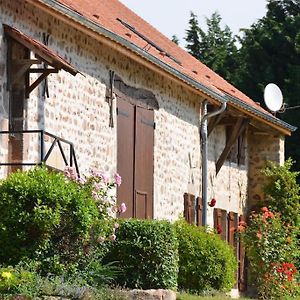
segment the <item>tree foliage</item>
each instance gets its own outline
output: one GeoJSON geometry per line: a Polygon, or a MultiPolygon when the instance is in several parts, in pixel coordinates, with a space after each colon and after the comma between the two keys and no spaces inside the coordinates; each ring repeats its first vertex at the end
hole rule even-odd
{"type": "MultiPolygon", "coordinates": [[[[236,77],[236,83],[239,88],[256,101],[262,102],[263,98],[263,90],[266,84],[270,82],[276,83],[282,90],[284,97],[284,102],[290,107],[295,106],[300,104],[299,98],[300,90],[300,4],[298,0],[269,0],[267,3],[267,14],[249,29],[244,31],[244,35],[241,41],[242,46],[240,50],[240,54],[241,66],[236,77]]],[[[300,152],[297,146],[300,135],[299,130],[287,139],[286,148],[287,157],[291,156],[296,162],[296,169],[300,170],[300,152]]],[[[300,128],[299,110],[287,110],[284,114],[278,116],[289,123],[300,128]]]]}
{"type": "Polygon", "coordinates": [[[237,67],[237,48],[235,44],[235,38],[227,25],[223,30],[221,24],[221,16],[216,12],[212,14],[211,18],[206,18],[207,32],[199,27],[197,17],[195,14],[191,13],[191,17],[189,23],[190,28],[186,31],[187,33],[186,38],[188,51],[195,57],[212,69],[221,76],[230,81],[233,80],[234,71],[237,67]]]}
{"type": "MultiPolygon", "coordinates": [[[[267,10],[266,15],[253,24],[249,29],[242,29],[242,37],[234,37],[228,27],[221,29],[221,16],[216,12],[207,21],[207,33],[199,28],[197,16],[192,13],[189,23],[189,28],[186,32],[187,50],[196,57],[253,99],[263,104],[263,90],[268,83],[272,82],[278,85],[282,90],[285,102],[289,107],[300,106],[300,82],[300,0],[266,0],[267,10]],[[240,44],[240,48],[236,49],[235,42],[236,38],[240,44]]],[[[293,169],[300,170],[300,150],[298,146],[300,135],[299,130],[286,140],[286,155],[296,161],[293,169]]],[[[288,109],[283,113],[276,116],[300,129],[300,108],[296,109],[288,109]]]]}
{"type": "Polygon", "coordinates": [[[187,43],[186,47],[189,53],[195,57],[195,58],[200,59],[200,40],[199,31],[200,29],[197,17],[192,11],[190,14],[189,27],[186,31],[186,35],[185,39],[187,43]]]}

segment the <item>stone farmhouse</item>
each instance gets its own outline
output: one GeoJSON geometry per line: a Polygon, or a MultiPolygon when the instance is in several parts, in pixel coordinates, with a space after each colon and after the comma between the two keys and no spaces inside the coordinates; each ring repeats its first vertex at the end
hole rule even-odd
{"type": "Polygon", "coordinates": [[[118,201],[125,202],[128,208],[125,217],[150,218],[175,220],[184,215],[189,222],[214,226],[225,239],[239,250],[234,237],[234,231],[243,215],[263,197],[261,189],[263,178],[260,171],[266,160],[282,163],[284,159],[284,137],[296,129],[281,121],[163,35],[149,24],[117,0],[0,0],[0,174],[3,179],[10,172],[43,163],[53,168],[62,169],[67,165],[73,165],[81,175],[93,166],[111,173],[118,172],[124,180],[117,192],[118,201]]]}

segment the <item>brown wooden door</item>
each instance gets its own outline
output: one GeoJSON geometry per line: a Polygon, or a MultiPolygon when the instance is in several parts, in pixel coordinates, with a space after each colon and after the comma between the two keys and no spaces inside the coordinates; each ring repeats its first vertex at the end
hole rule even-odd
{"type": "Polygon", "coordinates": [[[134,182],[133,171],[134,173],[134,144],[135,126],[134,119],[135,111],[135,107],[131,104],[123,100],[119,99],[118,102],[117,134],[117,172],[121,175],[122,179],[122,184],[118,188],[117,192],[118,204],[123,202],[126,204],[127,208],[126,212],[121,216],[126,218],[133,217],[134,213],[133,201],[132,200],[134,196],[133,192],[134,182]]]}
{"type": "Polygon", "coordinates": [[[118,190],[118,203],[124,202],[127,207],[127,211],[121,217],[134,217],[143,219],[153,217],[153,164],[154,126],[154,111],[148,109],[136,106],[122,99],[118,99],[118,110],[117,133],[118,148],[117,161],[117,169],[122,178],[122,183],[118,190]]]}
{"type": "Polygon", "coordinates": [[[153,162],[154,158],[153,156],[154,134],[154,114],[153,110],[149,110],[141,107],[136,107],[135,138],[135,170],[134,179],[135,185],[134,189],[135,193],[134,201],[135,213],[135,218],[153,218],[153,162]]]}

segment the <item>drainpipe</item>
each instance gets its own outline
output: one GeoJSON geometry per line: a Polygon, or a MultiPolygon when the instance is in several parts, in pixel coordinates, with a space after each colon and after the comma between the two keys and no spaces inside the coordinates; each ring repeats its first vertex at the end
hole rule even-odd
{"type": "Polygon", "coordinates": [[[210,113],[207,113],[207,105],[208,101],[206,100],[205,100],[202,105],[203,116],[201,121],[200,128],[201,143],[202,165],[202,190],[203,212],[203,226],[207,226],[207,211],[208,197],[207,193],[208,187],[208,153],[207,140],[208,136],[207,127],[207,123],[208,119],[219,114],[220,114],[226,110],[227,104],[226,102],[223,102],[220,108],[217,110],[210,113]]]}

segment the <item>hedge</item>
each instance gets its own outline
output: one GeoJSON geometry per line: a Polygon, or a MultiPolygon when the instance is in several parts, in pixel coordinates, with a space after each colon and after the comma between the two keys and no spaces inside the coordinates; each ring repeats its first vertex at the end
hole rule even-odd
{"type": "Polygon", "coordinates": [[[180,221],[180,222],[175,223],[179,244],[179,265],[178,284],[179,288],[199,293],[212,289],[222,291],[226,291],[231,289],[235,282],[235,274],[237,267],[237,263],[232,248],[226,243],[216,234],[212,232],[207,232],[205,228],[197,227],[180,221]]]}
{"type": "Polygon", "coordinates": [[[63,174],[50,172],[45,168],[37,167],[26,172],[17,172],[12,174],[0,184],[0,264],[7,265],[14,265],[24,258],[33,258],[41,261],[45,272],[61,272],[70,264],[77,261],[82,254],[85,242],[89,240],[91,231],[99,220],[99,215],[95,201],[91,197],[89,191],[81,188],[77,183],[66,180],[63,174]]]}
{"type": "Polygon", "coordinates": [[[170,222],[166,221],[128,219],[120,223],[120,227],[116,233],[117,237],[116,241],[111,242],[108,253],[104,258],[103,263],[115,262],[115,266],[119,267],[123,271],[117,275],[116,281],[118,285],[130,288],[150,289],[161,288],[176,290],[177,286],[178,264],[178,245],[175,228],[170,222]]]}

